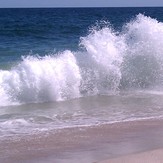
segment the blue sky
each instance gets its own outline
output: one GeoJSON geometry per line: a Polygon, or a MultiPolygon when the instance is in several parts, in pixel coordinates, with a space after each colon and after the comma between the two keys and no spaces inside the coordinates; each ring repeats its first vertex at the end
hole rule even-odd
{"type": "Polygon", "coordinates": [[[138,6],[163,6],[163,0],[0,0],[0,6],[1,8],[6,7],[118,7],[138,6]]]}

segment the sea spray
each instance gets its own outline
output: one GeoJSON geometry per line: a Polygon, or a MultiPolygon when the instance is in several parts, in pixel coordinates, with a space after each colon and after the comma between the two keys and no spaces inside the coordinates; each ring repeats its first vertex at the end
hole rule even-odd
{"type": "Polygon", "coordinates": [[[121,84],[124,87],[128,88],[128,87],[133,89],[136,88],[143,88],[154,87],[157,85],[162,85],[163,75],[163,23],[149,17],[139,14],[138,16],[137,14],[136,19],[135,19],[125,25],[123,29],[122,34],[125,39],[125,43],[127,47],[126,55],[123,59],[123,65],[121,70],[122,76],[121,84]]]}
{"type": "MultiPolygon", "coordinates": [[[[124,40],[124,38],[117,34],[113,32],[111,28],[106,25],[106,26],[101,29],[97,30],[92,29],[91,33],[88,36],[81,38],[81,44],[86,50],[86,54],[88,55],[89,61],[88,65],[89,65],[91,61],[92,66],[90,72],[95,72],[92,74],[96,74],[93,79],[95,84],[94,86],[99,94],[104,93],[108,93],[111,91],[115,91],[117,90],[120,83],[121,77],[121,70],[120,72],[121,65],[123,61],[123,55],[125,54],[126,46],[124,40]]],[[[86,74],[86,76],[90,76],[91,78],[91,74],[86,74]]]]}
{"type": "Polygon", "coordinates": [[[15,101],[20,103],[39,102],[65,100],[71,98],[80,96],[79,88],[80,82],[80,74],[79,69],[76,63],[76,61],[73,55],[70,51],[66,51],[58,57],[51,56],[39,57],[34,57],[30,56],[23,59],[21,63],[14,67],[9,71],[1,71],[0,90],[1,94],[8,95],[8,100],[15,102],[15,101]]]}

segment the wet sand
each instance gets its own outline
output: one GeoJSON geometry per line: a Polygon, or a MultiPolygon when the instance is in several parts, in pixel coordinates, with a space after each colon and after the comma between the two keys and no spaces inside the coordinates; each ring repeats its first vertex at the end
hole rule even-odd
{"type": "Polygon", "coordinates": [[[14,163],[18,162],[29,163],[43,162],[62,163],[90,163],[108,159],[116,158],[127,155],[137,153],[143,152],[156,149],[163,147],[163,120],[158,120],[152,119],[150,120],[144,120],[131,122],[127,122],[111,124],[99,125],[88,127],[82,127],[62,129],[54,130],[31,135],[30,133],[25,135],[12,137],[6,137],[0,141],[0,162],[7,163],[14,163]]]}

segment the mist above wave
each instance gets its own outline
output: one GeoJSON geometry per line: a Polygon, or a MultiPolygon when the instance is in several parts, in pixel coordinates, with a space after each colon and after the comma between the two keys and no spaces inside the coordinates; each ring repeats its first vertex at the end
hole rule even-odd
{"type": "Polygon", "coordinates": [[[23,58],[22,62],[8,70],[0,70],[0,105],[10,105],[16,103],[26,103],[64,100],[78,97],[91,95],[116,93],[124,89],[142,89],[153,88],[156,86],[162,86],[163,78],[163,23],[149,17],[139,14],[136,18],[123,26],[121,32],[116,32],[108,25],[106,25],[101,28],[94,27],[86,37],[81,37],[80,43],[81,51],[73,52],[67,50],[57,55],[49,55],[42,57],[30,56],[23,58]]]}

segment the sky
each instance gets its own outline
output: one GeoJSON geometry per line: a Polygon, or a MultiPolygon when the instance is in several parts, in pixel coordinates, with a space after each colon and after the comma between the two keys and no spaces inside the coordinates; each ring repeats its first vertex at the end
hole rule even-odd
{"type": "Polygon", "coordinates": [[[0,0],[0,8],[21,7],[132,7],[149,6],[163,6],[163,0],[0,0]]]}

